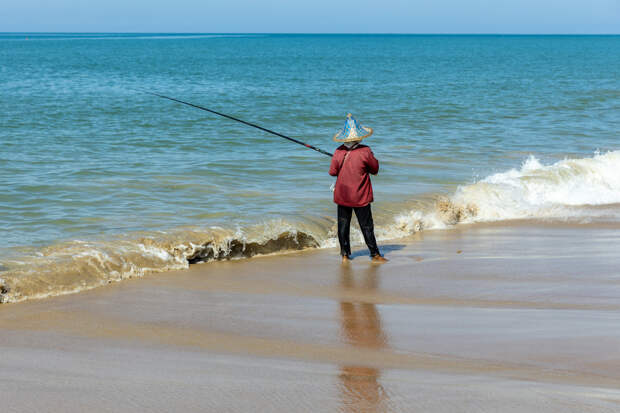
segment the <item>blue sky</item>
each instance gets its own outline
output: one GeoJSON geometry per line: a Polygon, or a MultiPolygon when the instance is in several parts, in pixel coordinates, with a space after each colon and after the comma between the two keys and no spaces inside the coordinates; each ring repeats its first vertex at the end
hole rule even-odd
{"type": "Polygon", "coordinates": [[[210,0],[0,0],[0,32],[14,31],[123,32],[175,32],[328,33],[609,33],[620,33],[620,0],[395,0],[210,0]]]}

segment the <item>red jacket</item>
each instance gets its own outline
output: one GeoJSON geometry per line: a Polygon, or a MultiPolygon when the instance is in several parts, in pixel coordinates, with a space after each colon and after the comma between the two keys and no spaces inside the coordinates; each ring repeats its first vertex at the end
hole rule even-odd
{"type": "Polygon", "coordinates": [[[337,177],[334,194],[334,202],[339,205],[351,207],[361,207],[373,202],[373,192],[369,174],[377,175],[379,168],[379,164],[369,147],[361,144],[349,150],[343,145],[336,149],[330,167],[329,174],[337,177]]]}

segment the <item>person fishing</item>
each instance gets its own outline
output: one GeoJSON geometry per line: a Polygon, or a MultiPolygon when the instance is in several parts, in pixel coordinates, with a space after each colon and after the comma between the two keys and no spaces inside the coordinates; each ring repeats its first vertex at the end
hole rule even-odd
{"type": "Polygon", "coordinates": [[[374,227],[370,204],[373,200],[373,194],[369,174],[378,174],[379,164],[369,147],[360,144],[361,140],[370,136],[373,132],[372,128],[362,126],[348,113],[344,128],[334,136],[334,141],[343,143],[333,154],[309,144],[255,124],[208,108],[167,96],[145,90],[137,90],[142,92],[208,112],[249,126],[298,144],[332,158],[329,174],[337,177],[334,194],[334,201],[338,206],[338,235],[343,263],[349,262],[351,254],[349,234],[352,211],[355,211],[362,232],[373,262],[383,263],[388,261],[379,252],[374,234],[374,227]]]}
{"type": "Polygon", "coordinates": [[[346,119],[343,129],[334,135],[333,141],[344,143],[334,153],[328,174],[337,177],[333,198],[337,206],[338,236],[343,264],[349,262],[351,258],[350,235],[350,224],[353,210],[355,211],[361,231],[373,262],[383,263],[388,261],[379,252],[374,233],[374,225],[370,205],[373,201],[373,192],[369,174],[376,175],[379,170],[379,164],[369,147],[360,143],[364,139],[372,135],[372,128],[361,126],[349,112],[346,119]]]}

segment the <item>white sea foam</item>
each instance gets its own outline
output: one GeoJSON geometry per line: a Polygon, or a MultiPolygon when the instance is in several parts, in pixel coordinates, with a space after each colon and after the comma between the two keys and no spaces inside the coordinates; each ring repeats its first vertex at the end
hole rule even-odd
{"type": "Polygon", "coordinates": [[[423,208],[418,207],[401,213],[394,217],[391,223],[378,227],[376,231],[378,239],[386,240],[406,236],[424,229],[444,229],[460,223],[470,223],[524,219],[537,219],[588,222],[592,220],[608,220],[614,222],[620,221],[620,151],[614,151],[587,158],[567,159],[544,166],[535,156],[528,157],[519,168],[491,175],[472,184],[459,186],[453,195],[438,196],[436,201],[423,208]]]}
{"type": "Polygon", "coordinates": [[[470,205],[475,207],[476,211],[475,215],[467,217],[467,221],[486,221],[529,218],[566,218],[581,217],[588,218],[593,213],[593,209],[578,207],[596,206],[620,203],[620,150],[603,154],[598,154],[590,158],[567,159],[548,165],[542,165],[539,160],[531,156],[523,163],[520,169],[512,169],[506,172],[494,174],[474,184],[461,186],[451,198],[452,203],[456,205],[470,205]]]}

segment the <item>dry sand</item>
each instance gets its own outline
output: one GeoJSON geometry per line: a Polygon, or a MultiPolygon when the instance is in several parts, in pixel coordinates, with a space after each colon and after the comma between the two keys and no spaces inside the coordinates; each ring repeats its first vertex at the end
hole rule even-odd
{"type": "Polygon", "coordinates": [[[620,231],[616,228],[597,226],[524,225],[463,227],[450,231],[430,231],[382,247],[392,262],[382,266],[372,265],[361,250],[349,266],[340,265],[336,251],[315,251],[193,266],[191,270],[155,275],[75,295],[0,306],[0,404],[2,412],[134,412],[138,411],[299,412],[620,412],[620,231]]]}

